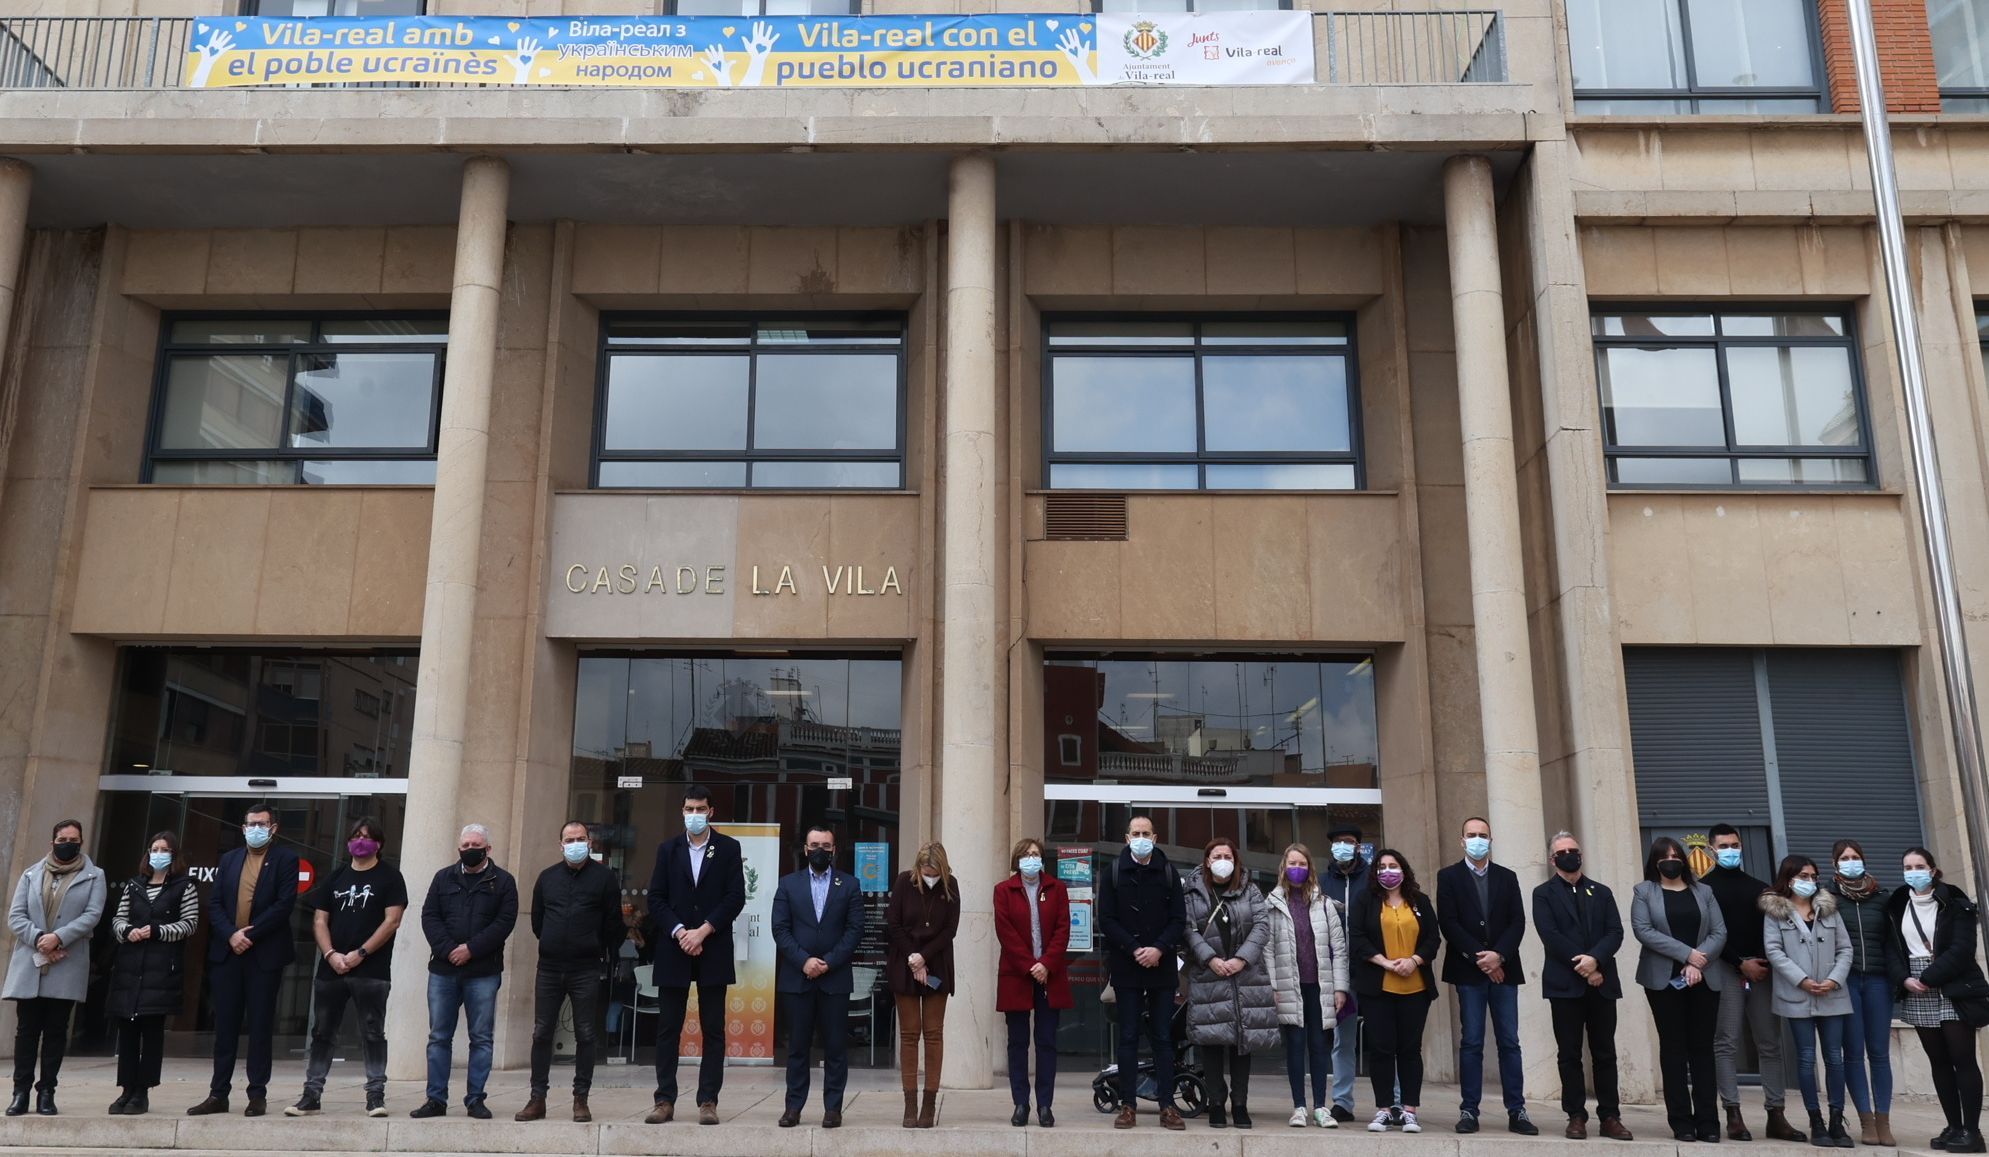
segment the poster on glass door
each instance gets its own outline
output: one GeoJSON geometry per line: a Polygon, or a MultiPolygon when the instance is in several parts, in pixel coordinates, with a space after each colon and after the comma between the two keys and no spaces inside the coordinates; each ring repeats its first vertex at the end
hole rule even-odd
{"type": "MultiPolygon", "coordinates": [[[[770,922],[773,891],[779,874],[780,832],[779,824],[725,823],[720,830],[740,842],[745,878],[745,907],[734,926],[733,940],[736,981],[728,990],[726,1055],[729,1061],[747,1064],[772,1064],[774,1055],[773,1034],[775,1003],[775,955],[770,922]]],[[[702,1055],[702,1036],[698,1013],[698,990],[694,985],[678,1055],[692,1059],[702,1055]]]]}

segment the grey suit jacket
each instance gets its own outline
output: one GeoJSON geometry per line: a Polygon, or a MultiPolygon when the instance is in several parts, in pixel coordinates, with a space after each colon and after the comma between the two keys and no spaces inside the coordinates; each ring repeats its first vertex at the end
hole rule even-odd
{"type": "MultiPolygon", "coordinates": [[[[1710,887],[1694,881],[1690,890],[1699,906],[1701,935],[1698,945],[1686,945],[1672,935],[1665,910],[1662,886],[1653,880],[1638,883],[1634,890],[1631,917],[1633,934],[1642,947],[1635,978],[1641,986],[1653,990],[1664,989],[1672,980],[1674,963],[1686,964],[1695,948],[1711,961],[1717,959],[1726,942],[1727,931],[1723,916],[1710,887]]],[[[1703,969],[1705,987],[1713,991],[1721,989],[1720,970],[1703,969]]]]}

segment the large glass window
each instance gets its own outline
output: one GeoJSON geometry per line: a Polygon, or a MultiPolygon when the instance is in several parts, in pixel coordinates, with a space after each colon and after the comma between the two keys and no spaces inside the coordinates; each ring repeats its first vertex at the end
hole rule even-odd
{"type": "Polygon", "coordinates": [[[327,318],[168,318],[164,329],[148,478],[159,483],[432,484],[447,324],[440,316],[327,318]]]}
{"type": "Polygon", "coordinates": [[[1361,485],[1357,402],[1349,326],[1343,319],[1192,319],[1054,318],[1047,325],[1045,412],[1048,487],[1058,489],[1152,490],[1355,489],[1361,485]]]}
{"type": "Polygon", "coordinates": [[[1943,112],[1955,113],[1989,113],[1989,0],[1928,0],[1927,9],[1943,112]]]}
{"type": "Polygon", "coordinates": [[[1238,786],[1373,788],[1377,786],[1378,743],[1372,658],[1366,657],[1225,656],[1214,658],[1126,655],[1051,658],[1044,668],[1045,779],[1052,783],[1217,787],[1238,786]]]}
{"type": "Polygon", "coordinates": [[[1595,314],[1592,323],[1611,483],[1620,487],[1865,486],[1872,484],[1870,449],[1854,339],[1847,318],[1837,314],[1752,312],[1710,313],[1611,312],[1595,314]]]}
{"type": "Polygon", "coordinates": [[[418,662],[413,654],[354,654],[197,648],[131,647],[123,649],[107,775],[398,778],[407,776],[418,662]]]}
{"type": "Polygon", "coordinates": [[[1807,0],[1567,0],[1567,13],[1575,105],[1577,113],[1637,115],[1696,113],[1727,114],[1795,114],[1825,112],[1814,5],[1807,0]]]}
{"type": "Polygon", "coordinates": [[[612,319],[607,320],[595,483],[602,488],[900,488],[903,478],[903,323],[901,318],[813,318],[746,319],[612,319]]]}

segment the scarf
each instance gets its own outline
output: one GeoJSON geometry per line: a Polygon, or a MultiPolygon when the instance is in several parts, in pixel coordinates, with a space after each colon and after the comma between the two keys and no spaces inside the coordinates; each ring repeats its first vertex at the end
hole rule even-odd
{"type": "Polygon", "coordinates": [[[1869,874],[1853,882],[1838,876],[1836,880],[1839,890],[1854,901],[1864,901],[1881,889],[1878,881],[1869,874]]]}
{"type": "Polygon", "coordinates": [[[43,861],[44,872],[41,889],[45,918],[51,927],[43,931],[50,931],[58,921],[62,902],[70,885],[74,883],[77,873],[86,861],[86,857],[80,854],[66,865],[58,862],[51,852],[43,861]]]}

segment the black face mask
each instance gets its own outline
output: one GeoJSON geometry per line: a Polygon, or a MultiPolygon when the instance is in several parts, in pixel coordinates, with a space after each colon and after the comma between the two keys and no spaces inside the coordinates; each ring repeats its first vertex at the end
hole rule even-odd
{"type": "Polygon", "coordinates": [[[807,852],[807,859],[810,866],[815,872],[827,872],[834,863],[834,852],[827,849],[814,849],[807,852]]]}
{"type": "Polygon", "coordinates": [[[53,852],[57,861],[64,863],[72,862],[81,852],[81,845],[77,842],[64,841],[53,844],[53,852]]]}
{"type": "Polygon", "coordinates": [[[1678,860],[1665,860],[1658,863],[1658,871],[1664,878],[1674,880],[1681,878],[1684,872],[1685,866],[1683,862],[1678,860]]]}
{"type": "Polygon", "coordinates": [[[488,852],[486,848],[459,849],[459,857],[461,864],[465,867],[473,870],[478,868],[486,861],[488,852]]]}
{"type": "Polygon", "coordinates": [[[1553,859],[1557,868],[1564,872],[1573,873],[1579,872],[1582,865],[1582,852],[1570,849],[1555,853],[1553,859]]]}

